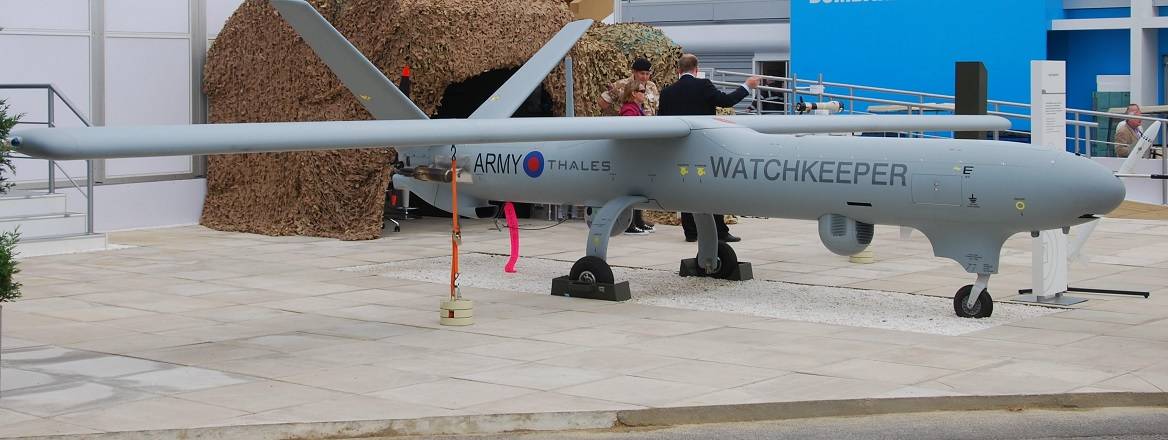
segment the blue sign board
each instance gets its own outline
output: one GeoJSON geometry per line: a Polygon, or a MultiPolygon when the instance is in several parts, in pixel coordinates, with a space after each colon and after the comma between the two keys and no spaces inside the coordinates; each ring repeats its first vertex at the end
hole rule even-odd
{"type": "Polygon", "coordinates": [[[867,85],[950,95],[954,94],[955,63],[959,61],[982,61],[989,73],[989,99],[1029,103],[1030,61],[1047,59],[1047,32],[1053,18],[1062,18],[1061,0],[791,0],[791,69],[798,77],[812,79],[822,74],[826,81],[867,85]]]}

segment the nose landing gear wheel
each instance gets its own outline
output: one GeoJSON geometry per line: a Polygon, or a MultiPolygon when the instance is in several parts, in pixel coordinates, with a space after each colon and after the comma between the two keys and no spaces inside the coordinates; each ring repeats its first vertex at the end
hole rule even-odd
{"type": "Polygon", "coordinates": [[[570,280],[596,284],[601,283],[610,284],[614,284],[614,276],[610,267],[603,259],[591,256],[585,256],[577,261],[571,269],[569,277],[570,280]]]}
{"type": "Polygon", "coordinates": [[[993,310],[993,301],[987,289],[983,289],[973,307],[967,307],[966,301],[971,294],[973,287],[972,285],[967,285],[958,290],[954,298],[954,308],[955,312],[959,317],[970,318],[982,318],[991,317],[993,310]]]}

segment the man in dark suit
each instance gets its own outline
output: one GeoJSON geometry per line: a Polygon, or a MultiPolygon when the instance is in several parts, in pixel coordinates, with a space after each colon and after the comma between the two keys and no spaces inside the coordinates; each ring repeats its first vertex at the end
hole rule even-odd
{"type": "MultiPolygon", "coordinates": [[[[716,107],[732,107],[750,94],[750,90],[758,87],[760,77],[751,77],[740,87],[731,93],[723,93],[708,79],[698,79],[698,58],[692,54],[684,54],[678,61],[679,80],[661,91],[659,115],[664,116],[697,115],[716,115],[716,107]]],[[[698,236],[695,222],[692,213],[681,213],[682,223],[686,241],[695,242],[698,236]]],[[[730,242],[741,241],[739,237],[731,235],[722,215],[715,215],[714,218],[720,240],[730,242]]]]}

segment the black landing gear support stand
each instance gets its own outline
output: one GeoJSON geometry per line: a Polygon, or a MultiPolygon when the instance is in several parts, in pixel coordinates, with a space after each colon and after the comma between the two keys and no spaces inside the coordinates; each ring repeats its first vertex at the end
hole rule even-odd
{"type": "Polygon", "coordinates": [[[552,295],[570,297],[609,301],[626,301],[632,298],[628,281],[617,283],[591,283],[571,280],[569,276],[560,276],[552,280],[552,295]]]}
{"type": "Polygon", "coordinates": [[[715,273],[709,274],[704,269],[699,266],[698,259],[694,258],[681,260],[679,271],[679,275],[683,277],[704,277],[708,276],[723,279],[734,281],[747,281],[753,279],[752,265],[748,262],[738,262],[733,258],[722,258],[721,256],[723,247],[733,253],[733,249],[727,244],[723,242],[719,244],[720,263],[718,269],[715,273]],[[733,265],[726,265],[727,260],[733,262],[733,265]]]}
{"type": "Polygon", "coordinates": [[[609,238],[626,230],[632,219],[631,208],[635,205],[648,202],[648,198],[641,196],[625,196],[608,201],[590,220],[586,256],[578,260],[573,266],[569,275],[552,279],[551,295],[613,301],[625,301],[632,298],[628,281],[616,283],[610,266],[606,261],[607,249],[609,238]]]}
{"type": "Polygon", "coordinates": [[[749,262],[739,262],[735,252],[729,244],[717,239],[718,232],[712,214],[693,214],[698,234],[698,253],[696,258],[682,260],[678,274],[683,277],[696,276],[705,276],[736,281],[745,281],[753,278],[752,267],[749,262]]]}

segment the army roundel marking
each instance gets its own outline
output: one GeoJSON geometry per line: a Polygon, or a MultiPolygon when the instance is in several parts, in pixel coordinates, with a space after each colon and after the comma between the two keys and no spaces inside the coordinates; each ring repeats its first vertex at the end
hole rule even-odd
{"type": "Polygon", "coordinates": [[[544,156],[538,151],[529,152],[524,159],[523,166],[524,171],[529,177],[536,178],[543,174],[544,168],[544,156]]]}

